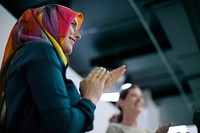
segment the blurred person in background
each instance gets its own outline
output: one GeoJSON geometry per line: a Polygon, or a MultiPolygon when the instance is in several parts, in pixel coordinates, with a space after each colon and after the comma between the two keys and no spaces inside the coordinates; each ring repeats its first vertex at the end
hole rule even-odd
{"type": "MultiPolygon", "coordinates": [[[[139,86],[137,85],[132,85],[132,86],[126,89],[121,91],[120,94],[119,101],[118,99],[117,105],[121,112],[119,115],[117,124],[116,122],[110,123],[110,124],[107,129],[106,133],[153,133],[150,130],[139,126],[137,120],[139,115],[143,109],[145,104],[144,101],[143,94],[139,86]]],[[[167,133],[169,129],[169,128],[172,124],[173,123],[168,123],[168,124],[161,126],[157,129],[156,133],[167,133]]]]}

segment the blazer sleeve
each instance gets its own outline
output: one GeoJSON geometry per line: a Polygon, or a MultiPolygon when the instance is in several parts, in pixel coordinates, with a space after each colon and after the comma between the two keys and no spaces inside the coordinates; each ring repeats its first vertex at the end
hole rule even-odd
{"type": "Polygon", "coordinates": [[[27,52],[27,55],[24,60],[23,71],[29,85],[38,111],[42,119],[43,124],[46,129],[49,133],[79,133],[91,130],[93,127],[93,123],[95,106],[90,100],[86,99],[79,99],[79,102],[75,106],[71,106],[70,103],[69,95],[66,88],[63,76],[63,70],[60,59],[59,59],[58,55],[54,49],[49,43],[39,42],[33,45],[29,44],[27,52]]]}

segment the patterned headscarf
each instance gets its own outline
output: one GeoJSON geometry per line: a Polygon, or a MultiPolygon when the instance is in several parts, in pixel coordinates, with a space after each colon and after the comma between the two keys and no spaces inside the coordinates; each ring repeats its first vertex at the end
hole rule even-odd
{"type": "Polygon", "coordinates": [[[26,10],[19,19],[14,26],[10,34],[4,53],[4,55],[1,67],[0,78],[0,111],[1,111],[4,100],[4,91],[6,76],[8,72],[8,69],[11,63],[14,56],[20,47],[21,47],[31,41],[38,40],[45,41],[51,43],[61,57],[65,65],[69,64],[68,63],[67,56],[66,56],[61,48],[63,37],[66,35],[70,25],[75,18],[77,18],[78,22],[78,28],[80,28],[83,21],[83,14],[79,12],[74,11],[69,8],[60,5],[54,4],[49,4],[51,5],[47,5],[40,7],[26,10]]]}
{"type": "Polygon", "coordinates": [[[27,42],[35,40],[41,40],[50,41],[62,58],[66,66],[67,62],[66,56],[61,49],[60,45],[62,45],[60,39],[61,36],[65,36],[71,23],[74,19],[76,16],[78,20],[78,27],[79,29],[81,25],[83,20],[83,16],[81,12],[76,12],[66,7],[59,5],[51,4],[53,5],[48,5],[37,8],[31,9],[26,10],[17,22],[13,28],[9,37],[4,54],[3,63],[8,57],[11,52],[15,49],[19,47],[27,42]]]}

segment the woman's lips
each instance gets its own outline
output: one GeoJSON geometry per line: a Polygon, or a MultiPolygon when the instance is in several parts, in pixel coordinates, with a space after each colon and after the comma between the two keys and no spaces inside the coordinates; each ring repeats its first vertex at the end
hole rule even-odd
{"type": "Polygon", "coordinates": [[[73,43],[73,45],[76,41],[74,38],[70,37],[69,38],[73,43]]]}

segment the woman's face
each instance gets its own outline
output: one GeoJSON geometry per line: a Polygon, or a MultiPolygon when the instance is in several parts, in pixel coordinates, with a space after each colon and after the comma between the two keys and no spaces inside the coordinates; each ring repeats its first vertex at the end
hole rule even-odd
{"type": "Polygon", "coordinates": [[[121,105],[120,105],[124,112],[125,111],[127,110],[128,111],[140,113],[143,109],[144,105],[144,101],[142,92],[141,92],[140,88],[137,87],[133,89],[130,89],[125,99],[123,101],[122,99],[121,105]]]}
{"type": "Polygon", "coordinates": [[[64,41],[62,45],[61,46],[61,47],[64,52],[64,53],[68,55],[72,53],[74,45],[75,45],[76,41],[81,39],[81,36],[78,30],[78,23],[77,18],[75,18],[70,25],[70,26],[66,35],[64,39],[64,41]]]}

